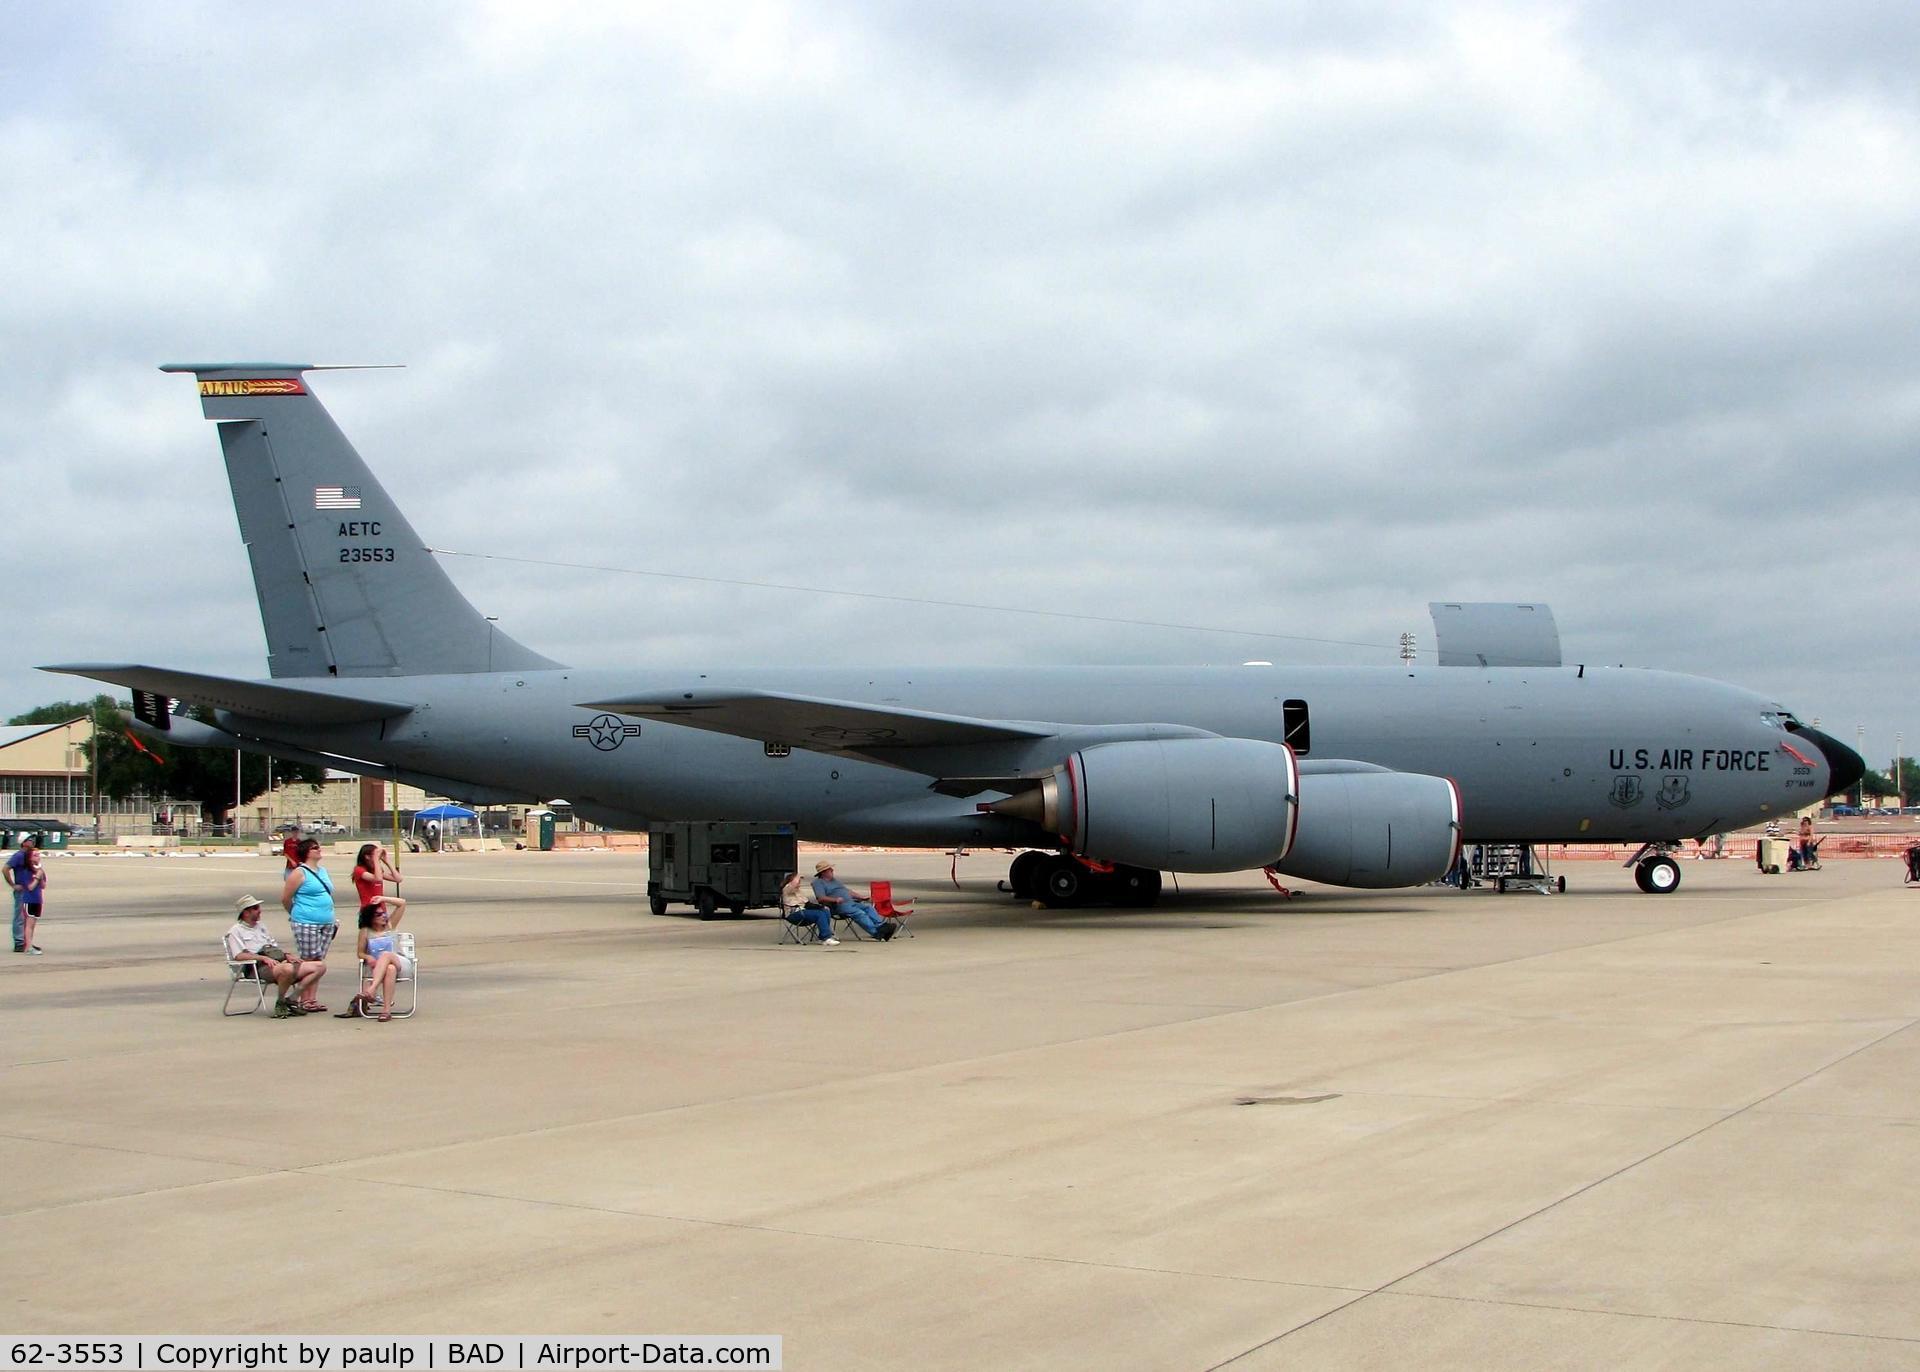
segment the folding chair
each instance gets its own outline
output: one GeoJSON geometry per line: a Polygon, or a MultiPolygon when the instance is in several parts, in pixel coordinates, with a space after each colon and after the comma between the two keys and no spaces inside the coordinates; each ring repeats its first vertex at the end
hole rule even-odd
{"type": "Polygon", "coordinates": [[[234,1017],[252,1014],[259,1010],[265,1002],[269,987],[278,990],[273,980],[259,977],[258,962],[238,962],[228,955],[224,937],[221,941],[223,954],[230,977],[229,987],[222,1008],[223,1016],[234,1017]],[[253,1004],[242,1010],[235,1011],[230,1008],[236,993],[243,983],[254,987],[255,997],[253,1004]]]}
{"type": "Polygon", "coordinates": [[[877,914],[884,920],[891,919],[911,937],[916,936],[907,919],[914,914],[914,901],[910,898],[896,905],[893,899],[891,882],[874,881],[871,886],[871,898],[877,914]]]}
{"type": "MultiPolygon", "coordinates": [[[[395,977],[395,1002],[402,1000],[401,987],[411,988],[405,997],[407,1008],[403,1011],[391,1006],[388,1012],[396,1019],[411,1018],[418,1009],[419,964],[415,949],[414,935],[410,930],[395,933],[395,952],[407,960],[409,966],[395,977]]],[[[360,989],[369,1006],[376,1003],[371,996],[368,975],[370,970],[365,962],[360,963],[360,989]]]]}
{"type": "Polygon", "coordinates": [[[783,900],[780,911],[780,935],[777,943],[810,944],[820,942],[818,923],[812,912],[822,907],[811,902],[791,903],[783,900]]]}

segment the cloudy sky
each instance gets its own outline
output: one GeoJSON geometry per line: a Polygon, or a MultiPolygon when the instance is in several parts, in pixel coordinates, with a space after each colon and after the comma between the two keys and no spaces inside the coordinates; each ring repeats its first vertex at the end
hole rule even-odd
{"type": "Polygon", "coordinates": [[[1920,742],[1913,700],[1920,425],[1920,14],[1909,2],[1218,6],[883,2],[806,5],[13,5],[0,10],[0,433],[10,501],[0,572],[32,587],[0,654],[0,712],[73,692],[31,664],[107,658],[261,675],[263,644],[213,432],[169,359],[405,362],[407,371],[323,375],[316,388],[430,543],[465,551],[1227,628],[1224,635],[896,604],[456,557],[448,569],[487,614],[549,655],[581,664],[1232,662],[1389,663],[1402,630],[1431,645],[1428,599],[1546,599],[1573,659],[1699,672],[1773,693],[1878,759],[1920,742]]]}

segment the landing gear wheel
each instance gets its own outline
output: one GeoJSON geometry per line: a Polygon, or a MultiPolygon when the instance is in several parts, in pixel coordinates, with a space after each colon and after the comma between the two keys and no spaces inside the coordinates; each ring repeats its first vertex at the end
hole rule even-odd
{"type": "Polygon", "coordinates": [[[1642,891],[1651,894],[1668,894],[1677,889],[1681,879],[1681,872],[1677,863],[1667,856],[1661,855],[1644,860],[1636,866],[1635,873],[1636,882],[1642,891]]]}
{"type": "Polygon", "coordinates": [[[650,894],[648,899],[651,913],[656,916],[664,916],[668,909],[668,903],[665,898],[657,894],[650,894]]]}
{"type": "Polygon", "coordinates": [[[1016,856],[1010,866],[1007,881],[1008,886],[1016,898],[1024,900],[1038,899],[1042,894],[1041,884],[1045,865],[1051,855],[1040,851],[1025,851],[1016,856]]]}
{"type": "Polygon", "coordinates": [[[702,888],[697,891],[695,898],[695,907],[700,919],[704,921],[714,919],[718,908],[718,901],[714,892],[709,888],[702,888]]]}
{"type": "Polygon", "coordinates": [[[1115,903],[1126,907],[1145,908],[1154,905],[1160,896],[1162,888],[1162,874],[1154,870],[1122,866],[1117,868],[1108,881],[1115,903]]]}
{"type": "Polygon", "coordinates": [[[1507,893],[1508,888],[1507,879],[1504,875],[1496,879],[1496,893],[1503,894],[1507,893]]]}
{"type": "Polygon", "coordinates": [[[1558,893],[1564,894],[1567,888],[1566,878],[1563,874],[1555,879],[1558,893]]]}
{"type": "Polygon", "coordinates": [[[1047,905],[1056,908],[1072,908],[1082,903],[1088,888],[1088,873],[1080,864],[1065,856],[1056,856],[1049,859],[1042,872],[1039,893],[1047,905]]]}

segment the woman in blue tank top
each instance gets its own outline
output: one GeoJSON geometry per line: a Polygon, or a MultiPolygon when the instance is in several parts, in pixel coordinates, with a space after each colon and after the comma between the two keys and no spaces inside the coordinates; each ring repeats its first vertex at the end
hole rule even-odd
{"type": "MultiPolygon", "coordinates": [[[[320,842],[310,838],[300,842],[297,851],[298,862],[288,873],[283,886],[282,905],[288,912],[297,954],[304,960],[324,962],[330,944],[338,929],[333,902],[333,886],[330,876],[319,863],[320,842]]],[[[314,1002],[302,1006],[309,1011],[325,1010],[326,1006],[314,1002]]]]}

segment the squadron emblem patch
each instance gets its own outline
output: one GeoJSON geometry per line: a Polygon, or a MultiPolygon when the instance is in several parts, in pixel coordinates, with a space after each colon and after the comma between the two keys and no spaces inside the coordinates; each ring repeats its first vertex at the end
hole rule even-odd
{"type": "Polygon", "coordinates": [[[1644,790],[1641,778],[1631,774],[1616,775],[1608,797],[1610,803],[1621,809],[1631,808],[1639,803],[1643,797],[1644,790]]]}
{"type": "Polygon", "coordinates": [[[1688,778],[1681,774],[1671,774],[1663,777],[1662,785],[1655,796],[1656,805],[1664,809],[1675,809],[1686,804],[1690,798],[1690,786],[1688,778]]]}

